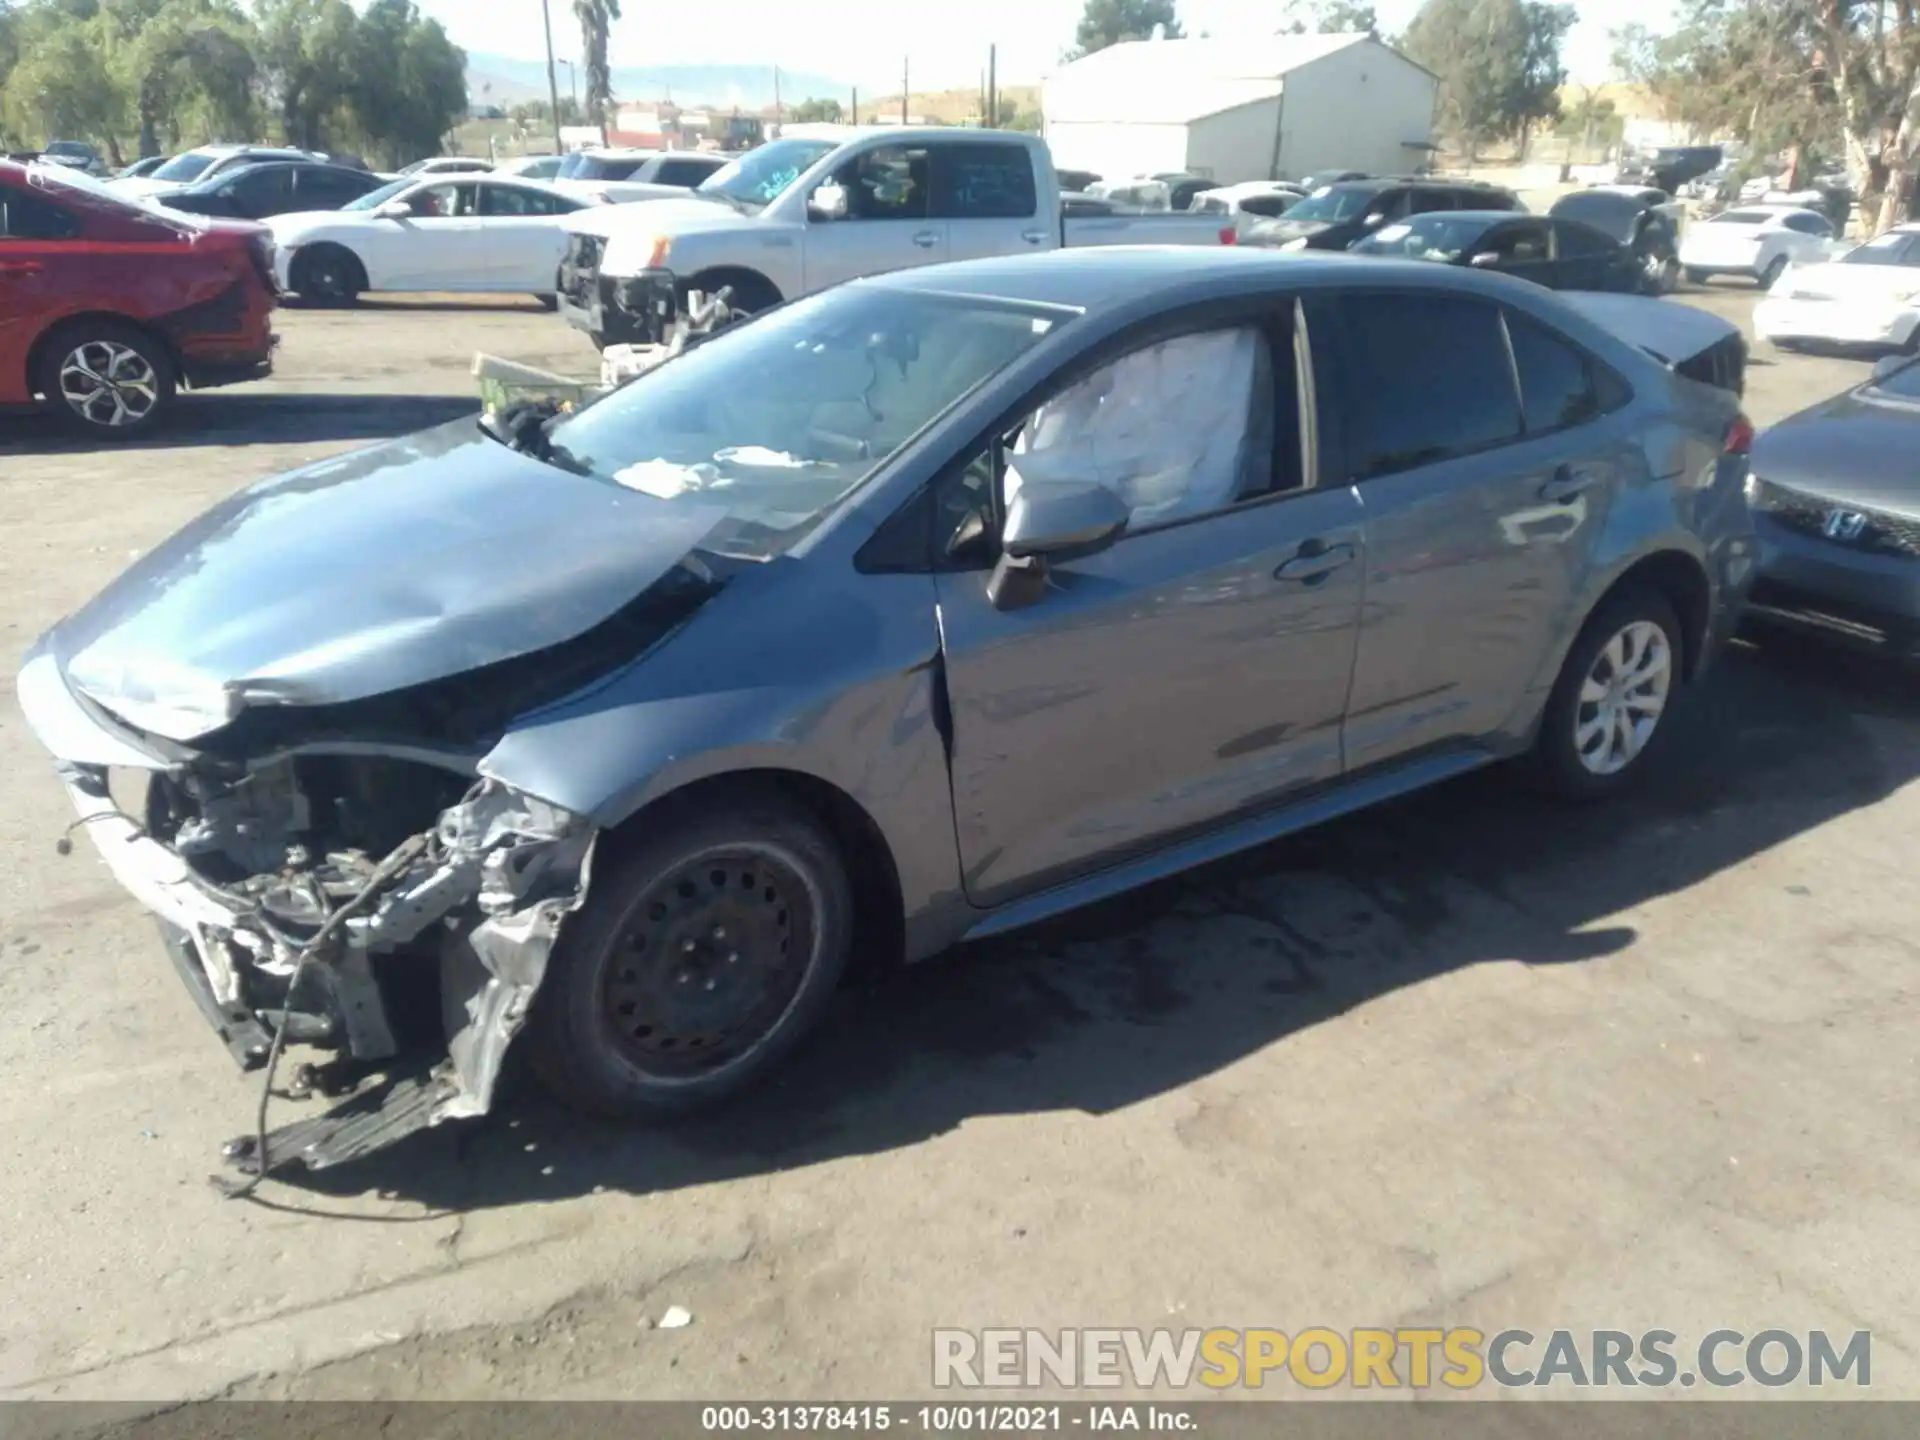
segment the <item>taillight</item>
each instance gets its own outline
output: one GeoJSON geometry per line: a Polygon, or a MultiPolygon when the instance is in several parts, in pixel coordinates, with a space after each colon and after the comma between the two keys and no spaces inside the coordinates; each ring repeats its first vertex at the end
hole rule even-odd
{"type": "Polygon", "coordinates": [[[274,269],[274,244],[269,235],[260,234],[249,237],[248,250],[250,260],[269,294],[277,294],[278,289],[274,269]]]}
{"type": "Polygon", "coordinates": [[[1749,454],[1756,432],[1750,420],[1742,413],[1737,413],[1728,425],[1723,438],[1723,454],[1745,456],[1749,454]]]}
{"type": "Polygon", "coordinates": [[[1236,227],[1229,225],[1224,227],[1219,231],[1218,240],[1221,245],[1237,245],[1238,235],[1236,227]]]}

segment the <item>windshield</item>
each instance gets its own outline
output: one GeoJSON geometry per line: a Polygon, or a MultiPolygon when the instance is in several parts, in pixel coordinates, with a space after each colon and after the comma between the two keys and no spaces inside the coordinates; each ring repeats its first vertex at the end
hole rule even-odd
{"type": "Polygon", "coordinates": [[[1730,211],[1711,218],[1707,223],[1735,225],[1760,225],[1771,217],[1771,212],[1761,211],[1730,211]]]}
{"type": "Polygon", "coordinates": [[[375,209],[409,190],[418,182],[415,178],[407,177],[389,183],[339,208],[346,211],[367,211],[375,209]]]}
{"type": "Polygon", "coordinates": [[[1352,246],[1354,252],[1431,261],[1452,262],[1476,243],[1489,227],[1485,220],[1457,218],[1440,213],[1418,216],[1406,222],[1390,225],[1352,246]]]}
{"type": "Polygon", "coordinates": [[[1896,265],[1901,263],[1901,256],[1908,242],[1913,236],[1906,232],[1890,231],[1860,244],[1838,258],[1838,263],[1866,265],[1896,265]]]}
{"type": "Polygon", "coordinates": [[[208,151],[189,151],[175,157],[151,172],[150,178],[183,183],[197,178],[220,156],[208,151]]]}
{"type": "Polygon", "coordinates": [[[724,505],[728,517],[706,546],[753,560],[778,554],[946,409],[1067,321],[1061,314],[994,301],[854,285],[831,289],[777,309],[704,343],[550,429],[553,460],[658,498],[724,505]]]}
{"type": "Polygon", "coordinates": [[[1289,220],[1342,221],[1358,216],[1378,192],[1372,189],[1341,186],[1330,186],[1320,188],[1291,208],[1285,217],[1289,220]]]}
{"type": "Polygon", "coordinates": [[[763,206],[778,198],[818,161],[837,147],[834,142],[823,140],[793,139],[773,142],[746,153],[714,173],[699,185],[696,193],[713,195],[750,205],[763,206]]]}

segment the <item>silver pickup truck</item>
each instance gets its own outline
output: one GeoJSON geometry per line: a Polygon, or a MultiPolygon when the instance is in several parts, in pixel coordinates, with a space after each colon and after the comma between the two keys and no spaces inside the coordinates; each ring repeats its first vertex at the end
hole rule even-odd
{"type": "Polygon", "coordinates": [[[752,313],[853,278],[948,261],[1085,246],[1234,244],[1234,229],[1215,216],[1175,213],[1066,216],[1049,152],[1040,138],[1020,133],[967,129],[875,128],[832,137],[787,138],[748,152],[682,199],[650,200],[583,210],[567,223],[570,242],[556,282],[561,312],[600,345],[659,342],[684,310],[688,293],[730,288],[733,312],[752,313]]]}

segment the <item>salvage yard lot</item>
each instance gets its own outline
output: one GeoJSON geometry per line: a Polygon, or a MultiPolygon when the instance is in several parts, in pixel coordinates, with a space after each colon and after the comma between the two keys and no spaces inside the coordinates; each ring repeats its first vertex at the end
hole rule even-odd
{"type": "MultiPolygon", "coordinates": [[[[344,313],[286,312],[275,380],[188,399],[168,433],[125,453],[70,448],[34,422],[0,421],[0,635],[8,660],[0,721],[0,1114],[0,1397],[361,1396],[897,1397],[928,1392],[933,1326],[1474,1326],[1482,1329],[1873,1330],[1873,1393],[1920,1396],[1920,1306],[1909,1277],[1920,1230],[1917,890],[1912,859],[1920,834],[1920,688],[1909,675],[1800,644],[1736,648],[1698,694],[1657,775],[1631,803],[1573,812],[1533,800],[1505,774],[1481,774],[1024,935],[860,987],[779,1081],[718,1116],[661,1131],[617,1131],[568,1118],[530,1094],[482,1127],[434,1132],[361,1166],[265,1187],[259,1205],[224,1202],[204,1183],[223,1142],[249,1125],[256,1082],[237,1076],[163,959],[152,926],[87,850],[54,852],[71,814],[11,696],[11,664],[41,630],[198,510],[249,480],[473,409],[472,352],[584,372],[587,343],[527,301],[479,308],[427,300],[344,313]],[[692,1311],[688,1329],[648,1328],[669,1304],[692,1311]]],[[[1748,410],[1763,425],[1865,376],[1865,364],[1758,351],[1748,410]]],[[[1745,322],[1754,292],[1730,284],[1686,299],[1745,322]]]]}

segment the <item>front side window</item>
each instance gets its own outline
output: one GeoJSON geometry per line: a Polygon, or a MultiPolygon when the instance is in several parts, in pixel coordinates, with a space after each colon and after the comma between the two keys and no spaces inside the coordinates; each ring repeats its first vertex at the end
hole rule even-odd
{"type": "Polygon", "coordinates": [[[1825,220],[1815,215],[1797,213],[1788,215],[1783,222],[1786,227],[1802,234],[1825,237],[1831,234],[1831,228],[1825,220]]]}
{"type": "Polygon", "coordinates": [[[1487,302],[1463,297],[1413,293],[1361,292],[1338,297],[1345,339],[1346,383],[1355,413],[1352,477],[1362,481],[1474,453],[1520,438],[1521,414],[1499,310],[1487,302]]]}
{"type": "Polygon", "coordinates": [[[1838,258],[1838,263],[1858,265],[1920,266],[1920,237],[1899,232],[1887,232],[1864,242],[1838,258]]]}
{"type": "Polygon", "coordinates": [[[237,175],[223,188],[222,193],[231,195],[243,213],[252,216],[271,215],[291,201],[295,177],[290,166],[257,169],[237,175]]]}
{"type": "Polygon", "coordinates": [[[408,198],[409,207],[414,215],[421,218],[467,218],[478,214],[478,185],[470,183],[444,183],[424,187],[413,192],[408,198]]]}
{"type": "Polygon", "coordinates": [[[1451,192],[1424,188],[1413,191],[1409,200],[1406,213],[1417,214],[1452,211],[1458,208],[1455,202],[1456,198],[1451,192]]]}
{"type": "Polygon", "coordinates": [[[1289,214],[1288,219],[1336,223],[1355,218],[1370,208],[1378,192],[1376,188],[1345,185],[1333,185],[1320,188],[1301,201],[1289,214]]]}
{"type": "Polygon", "coordinates": [[[934,156],[934,187],[932,214],[939,218],[968,219],[1030,218],[1037,212],[1038,202],[1032,163],[1025,147],[988,143],[958,143],[940,146],[934,156]]]}
{"type": "Polygon", "coordinates": [[[1242,200],[1241,209],[1245,212],[1266,218],[1275,218],[1287,213],[1291,205],[1297,204],[1297,197],[1282,194],[1250,196],[1242,200]]]}
{"type": "Polygon", "coordinates": [[[699,184],[716,169],[710,162],[688,159],[667,159],[658,164],[657,177],[659,183],[690,188],[699,184]]]}
{"type": "Polygon", "coordinates": [[[1615,249],[1615,243],[1606,235],[1586,225],[1578,223],[1562,223],[1554,226],[1558,255],[1565,258],[1607,255],[1615,249]]]}
{"type": "Polygon", "coordinates": [[[1521,264],[1541,262],[1549,259],[1549,237],[1545,226],[1537,222],[1499,225],[1480,242],[1480,253],[1492,253],[1498,256],[1502,263],[1521,264]]]}
{"type": "Polygon", "coordinates": [[[1451,263],[1478,248],[1487,231],[1485,219],[1459,218],[1451,214],[1430,214],[1410,218],[1404,222],[1386,226],[1355,244],[1352,249],[1357,253],[1451,263]]]}
{"type": "Polygon", "coordinates": [[[1920,361],[1912,361],[1886,375],[1872,381],[1867,388],[1874,393],[1910,401],[1920,401],[1920,361]]]}
{"type": "Polygon", "coordinates": [[[847,220],[917,220],[929,217],[930,168],[929,153],[925,147],[891,146],[865,152],[844,164],[834,177],[847,196],[847,220]]]}
{"type": "Polygon", "coordinates": [[[1276,398],[1295,395],[1291,346],[1277,346],[1264,328],[1241,327],[1173,337],[1146,346],[1102,367],[1046,402],[1020,427],[1007,451],[1002,490],[1009,505],[1027,482],[1094,481],[1115,491],[1131,512],[1130,529],[1205,515],[1249,498],[1299,486],[1298,409],[1276,398]]]}
{"type": "Polygon", "coordinates": [[[822,291],[719,334],[550,429],[555,462],[659,498],[720,507],[727,515],[710,546],[754,559],[778,553],[907,444],[923,427],[1071,319],[1055,310],[855,284],[822,291]]]}

